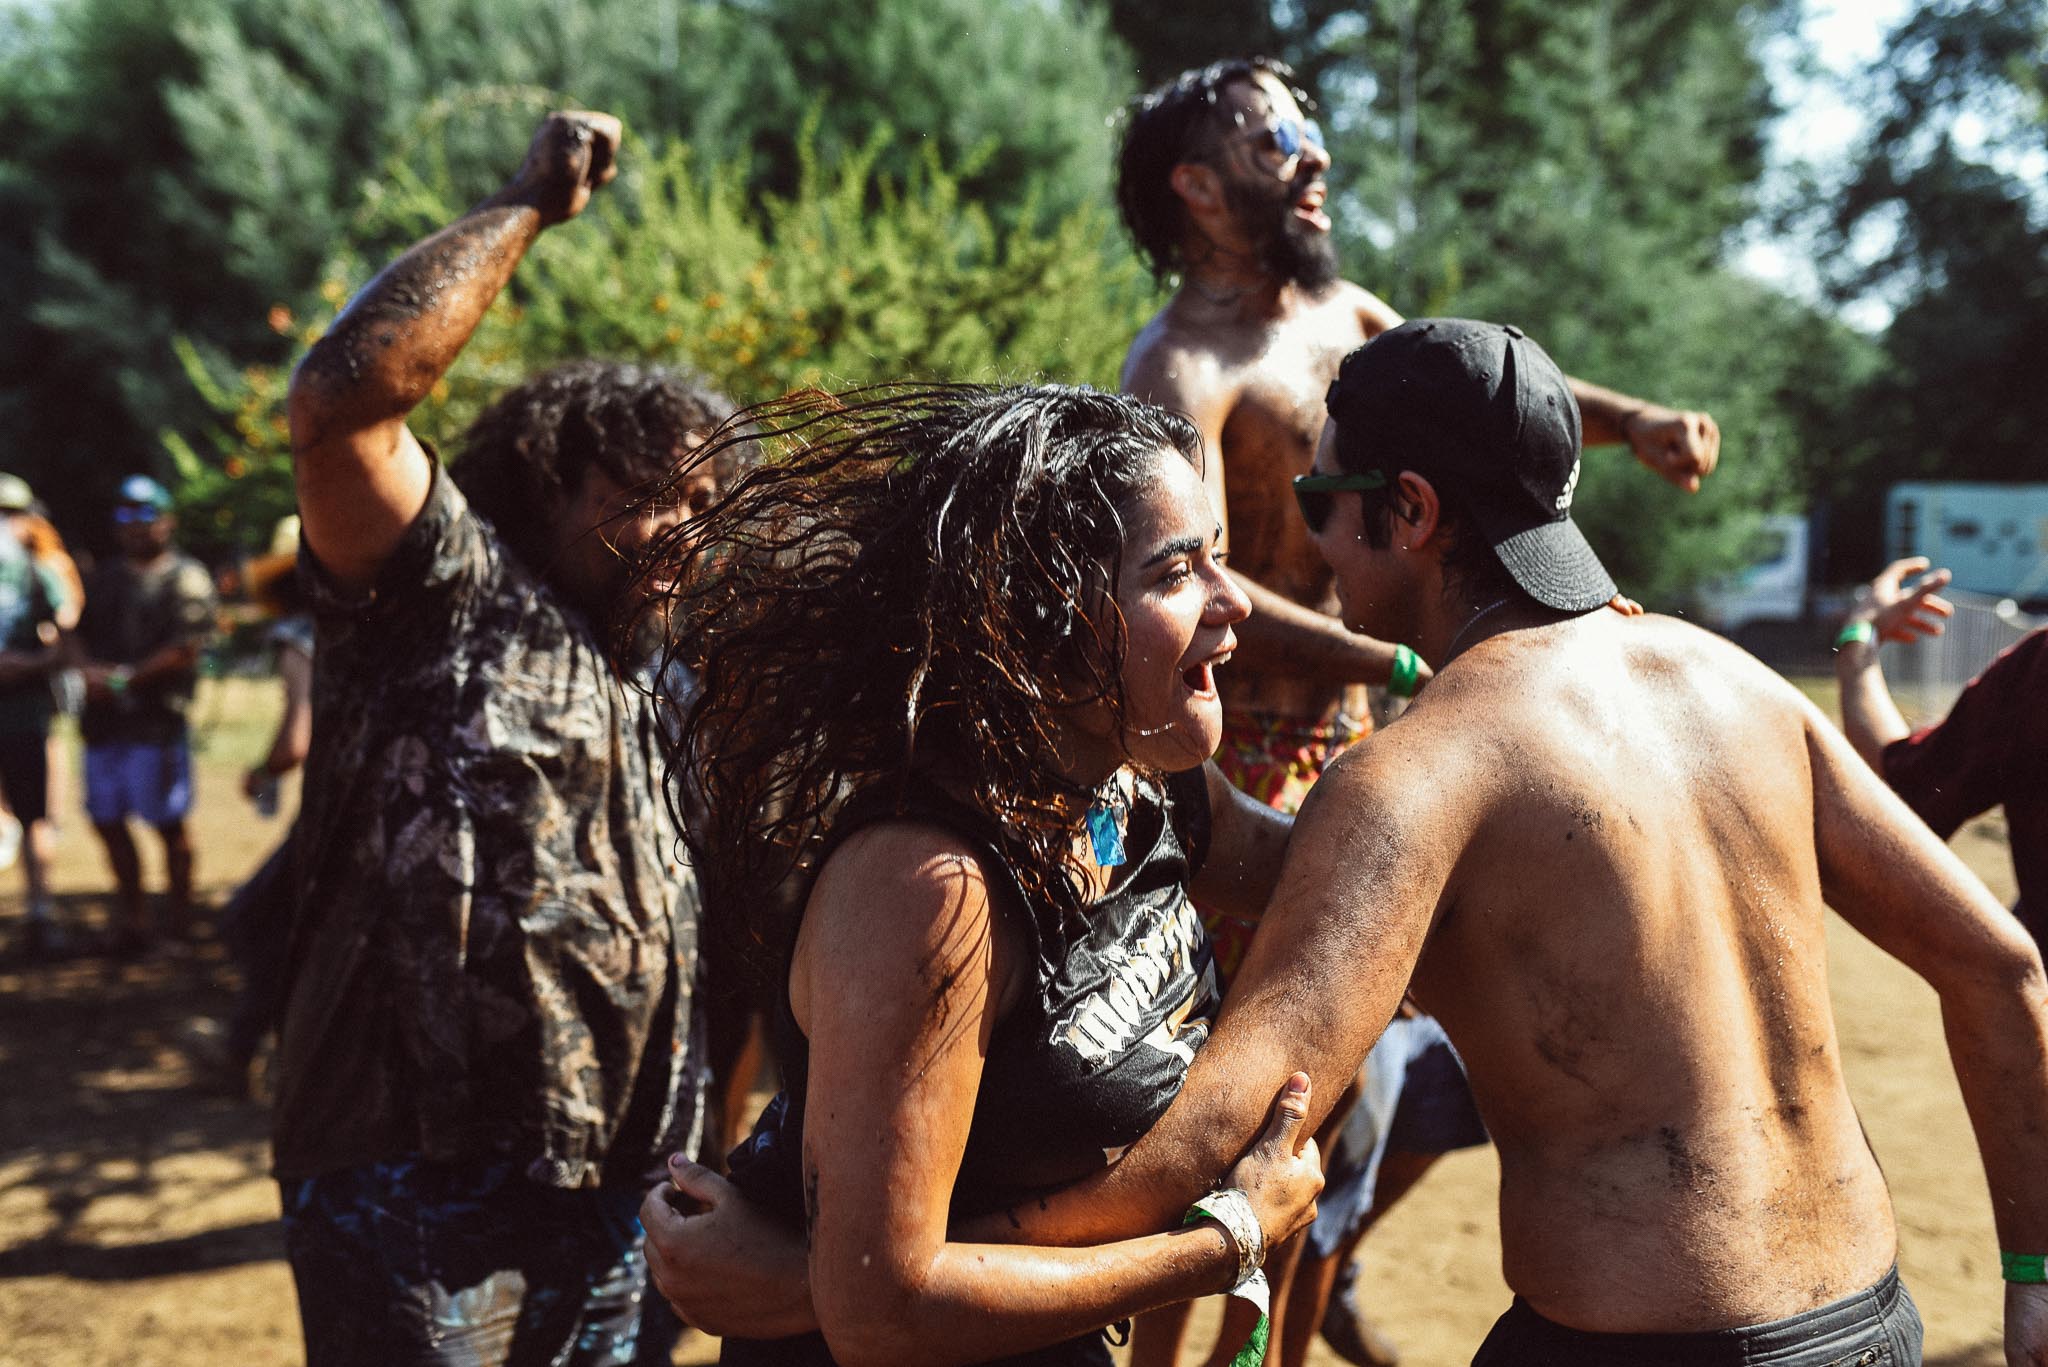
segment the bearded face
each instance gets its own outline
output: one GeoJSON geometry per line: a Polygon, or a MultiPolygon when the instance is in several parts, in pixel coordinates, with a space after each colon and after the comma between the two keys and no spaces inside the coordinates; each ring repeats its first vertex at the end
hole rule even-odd
{"type": "Polygon", "coordinates": [[[1262,180],[1226,172],[1223,193],[1239,228],[1249,240],[1261,267],[1275,278],[1315,293],[1338,279],[1340,269],[1336,248],[1328,229],[1315,222],[1300,209],[1320,175],[1304,164],[1291,180],[1281,181],[1269,176],[1262,180]]]}
{"type": "Polygon", "coordinates": [[[1216,171],[1237,236],[1265,273],[1315,292],[1337,279],[1339,267],[1324,204],[1327,191],[1323,178],[1330,164],[1318,126],[1304,114],[1292,91],[1264,72],[1253,80],[1235,85],[1217,111],[1223,122],[1203,159],[1216,171]]]}

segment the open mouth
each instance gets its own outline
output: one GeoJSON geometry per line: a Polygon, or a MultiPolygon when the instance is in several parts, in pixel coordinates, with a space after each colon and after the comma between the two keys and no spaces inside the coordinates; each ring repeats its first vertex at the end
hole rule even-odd
{"type": "Polygon", "coordinates": [[[1232,648],[1227,648],[1182,671],[1181,678],[1186,687],[1198,697],[1213,697],[1216,691],[1215,670],[1229,660],[1234,652],[1232,648]]]}
{"type": "Polygon", "coordinates": [[[1331,228],[1331,221],[1324,210],[1328,187],[1322,182],[1318,181],[1311,184],[1295,201],[1294,214],[1320,230],[1327,233],[1331,228]]]}

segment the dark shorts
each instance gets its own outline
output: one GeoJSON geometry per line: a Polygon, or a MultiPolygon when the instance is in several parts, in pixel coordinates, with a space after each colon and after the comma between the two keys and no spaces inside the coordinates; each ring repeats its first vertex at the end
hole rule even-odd
{"type": "MultiPolygon", "coordinates": [[[[821,1334],[815,1333],[767,1342],[729,1338],[721,1340],[720,1367],[838,1367],[821,1334]]],[[[1043,1349],[981,1363],[977,1367],[1114,1367],[1115,1360],[1103,1332],[1084,1336],[1043,1349]]]]}
{"type": "Polygon", "coordinates": [[[1893,1270],[1872,1287],[1828,1305],[1762,1325],[1693,1334],[1604,1334],[1574,1330],[1547,1320],[1519,1299],[1497,1322],[1472,1360],[1472,1367],[1744,1367],[1754,1364],[1776,1367],[1918,1367],[1922,1362],[1922,1325],[1916,1307],[1893,1270]]]}
{"type": "Polygon", "coordinates": [[[401,1159],[281,1182],[286,1249],[298,1293],[308,1367],[486,1367],[560,1364],[564,1367],[627,1367],[634,1359],[646,1274],[637,1210],[643,1193],[638,1188],[562,1190],[526,1181],[511,1162],[456,1166],[401,1159]]]}
{"type": "Polygon", "coordinates": [[[0,792],[4,792],[8,805],[23,825],[46,819],[49,782],[46,735],[39,731],[0,732],[0,792]]]}

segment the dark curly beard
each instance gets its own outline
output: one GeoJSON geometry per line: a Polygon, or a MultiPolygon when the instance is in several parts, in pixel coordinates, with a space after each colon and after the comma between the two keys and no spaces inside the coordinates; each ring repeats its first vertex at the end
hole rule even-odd
{"type": "Polygon", "coordinates": [[[1239,223],[1248,226],[1256,235],[1256,253],[1261,268],[1278,280],[1296,285],[1314,294],[1339,279],[1340,266],[1332,234],[1316,230],[1293,213],[1300,192],[1292,184],[1277,198],[1268,190],[1232,179],[1225,184],[1225,197],[1239,223]]]}

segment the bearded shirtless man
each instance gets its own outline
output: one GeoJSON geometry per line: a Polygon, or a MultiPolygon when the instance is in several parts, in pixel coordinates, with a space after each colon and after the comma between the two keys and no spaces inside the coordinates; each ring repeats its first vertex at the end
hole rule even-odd
{"type": "MultiPolygon", "coordinates": [[[[1232,711],[1312,722],[1330,721],[1360,683],[1387,681],[1394,646],[1345,629],[1334,613],[1333,578],[1295,514],[1287,480],[1307,469],[1323,424],[1322,400],[1343,356],[1403,320],[1386,302],[1340,277],[1324,203],[1330,159],[1280,65],[1253,58],[1189,72],[1144,97],[1134,109],[1120,155],[1118,198],[1125,224],[1157,275],[1180,274],[1180,288],[1134,342],[1123,369],[1123,389],[1192,416],[1214,454],[1205,474],[1226,524],[1234,569],[1255,604],[1229,686],[1232,711]]],[[[1717,462],[1720,434],[1708,414],[1667,409],[1571,379],[1588,445],[1627,442],[1642,463],[1679,487],[1695,491],[1717,462]]]]}
{"type": "MultiPolygon", "coordinates": [[[[1343,357],[1402,319],[1369,291],[1341,278],[1324,203],[1330,159],[1285,66],[1254,58],[1185,72],[1135,104],[1120,155],[1118,198],[1125,225],[1160,279],[1179,274],[1180,288],[1131,346],[1121,381],[1124,390],[1193,417],[1212,456],[1204,471],[1223,520],[1232,569],[1254,604],[1225,691],[1225,738],[1216,762],[1239,787],[1285,811],[1294,810],[1327,761],[1366,730],[1365,683],[1387,683],[1406,694],[1426,672],[1411,652],[1396,668],[1397,645],[1347,630],[1335,613],[1333,578],[1296,513],[1287,482],[1307,469],[1323,424],[1323,396],[1343,357]]],[[[1286,1367],[1299,1367],[1334,1278],[1366,1226],[1444,1151],[1484,1141],[1440,1030],[1426,1020],[1402,1023],[1372,1062],[1359,1129],[1370,1136],[1352,1162],[1334,1134],[1321,1136],[1334,1165],[1294,1298],[1282,1296],[1286,1367]]],[[[1718,461],[1719,433],[1709,415],[1662,408],[1572,379],[1588,444],[1627,442],[1644,465],[1688,491],[1696,490],[1718,461]]],[[[1253,929],[1248,922],[1210,916],[1219,965],[1227,975],[1240,960],[1253,929]]],[[[1164,1318],[1140,1327],[1140,1367],[1174,1357],[1164,1318]]],[[[1379,1343],[1351,1360],[1390,1363],[1391,1350],[1379,1343]]]]}

